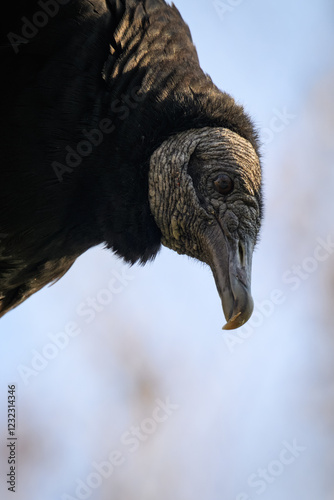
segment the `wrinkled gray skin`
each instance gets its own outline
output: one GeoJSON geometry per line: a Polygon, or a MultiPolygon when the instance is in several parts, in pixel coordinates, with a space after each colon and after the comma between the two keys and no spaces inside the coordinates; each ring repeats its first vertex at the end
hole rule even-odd
{"type": "Polygon", "coordinates": [[[232,329],[241,326],[250,318],[253,310],[253,301],[251,295],[251,266],[253,250],[260,227],[260,208],[258,203],[261,181],[261,172],[259,160],[251,144],[232,131],[222,128],[204,128],[184,132],[166,140],[151,156],[149,178],[149,196],[151,210],[156,222],[162,233],[162,243],[181,254],[185,254],[203,261],[211,267],[222,304],[227,323],[223,328],[232,329]],[[234,182],[234,189],[229,195],[222,195],[215,189],[214,180],[221,174],[228,174],[234,182]]]}

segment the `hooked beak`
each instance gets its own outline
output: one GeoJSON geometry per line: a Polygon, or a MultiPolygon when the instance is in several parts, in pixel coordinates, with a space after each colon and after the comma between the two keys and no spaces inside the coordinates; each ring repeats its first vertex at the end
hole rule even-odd
{"type": "Polygon", "coordinates": [[[254,245],[250,239],[243,240],[227,238],[224,234],[221,228],[215,228],[214,232],[207,241],[207,248],[209,252],[209,264],[212,270],[216,284],[222,303],[224,314],[227,322],[223,329],[228,330],[238,328],[247,322],[253,311],[254,305],[251,293],[251,272],[252,256],[254,245]]]}

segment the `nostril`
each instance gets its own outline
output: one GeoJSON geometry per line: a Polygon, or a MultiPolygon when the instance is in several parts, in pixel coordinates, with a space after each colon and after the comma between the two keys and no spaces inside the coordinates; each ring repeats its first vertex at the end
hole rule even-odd
{"type": "Polygon", "coordinates": [[[239,259],[241,266],[244,266],[245,262],[244,264],[244,259],[245,255],[243,246],[239,241],[238,247],[239,255],[239,259]]]}

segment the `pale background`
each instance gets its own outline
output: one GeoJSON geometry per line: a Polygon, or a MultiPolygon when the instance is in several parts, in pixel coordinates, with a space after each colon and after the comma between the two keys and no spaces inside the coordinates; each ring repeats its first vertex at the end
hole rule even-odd
{"type": "Polygon", "coordinates": [[[113,450],[120,450],[125,460],[100,485],[81,497],[96,500],[251,500],[259,498],[266,500],[334,500],[334,330],[332,321],[334,288],[334,252],[331,246],[317,254],[318,239],[334,241],[334,102],[334,4],[329,0],[268,2],[264,0],[205,2],[198,0],[175,0],[193,35],[202,66],[220,88],[232,94],[254,118],[262,140],[266,209],[262,237],[255,254],[253,270],[253,293],[257,309],[252,320],[229,338],[220,330],[225,321],[210,269],[164,248],[151,266],[129,268],[109,252],[97,247],[83,255],[59,283],[40,292],[0,320],[1,368],[0,412],[2,435],[0,452],[1,498],[21,500],[57,500],[74,498],[78,479],[85,482],[94,469],[92,463],[106,461],[113,450]],[[16,497],[6,490],[6,416],[7,384],[17,383],[18,472],[16,497]],[[179,407],[132,453],[121,441],[122,434],[152,415],[158,399],[167,399],[179,407]],[[37,373],[24,378],[19,374],[21,365],[31,366],[35,351],[42,353],[52,334],[63,332],[74,321],[80,332],[37,373]],[[116,270],[132,278],[117,286],[122,290],[87,324],[88,316],[79,316],[76,309],[105,288],[116,270]],[[262,469],[272,470],[262,494],[247,481],[262,469]],[[296,443],[301,450],[286,466],[277,463],[287,443],[296,443]],[[281,304],[268,303],[276,289],[280,291],[281,304]]]}

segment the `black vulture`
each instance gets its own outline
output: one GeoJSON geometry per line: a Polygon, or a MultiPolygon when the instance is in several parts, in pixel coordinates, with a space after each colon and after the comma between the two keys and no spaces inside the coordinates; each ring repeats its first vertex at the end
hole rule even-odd
{"type": "Polygon", "coordinates": [[[251,260],[262,217],[261,171],[257,133],[250,118],[231,96],[219,90],[201,68],[189,29],[174,6],[160,0],[18,0],[7,3],[1,22],[2,91],[1,100],[0,292],[0,317],[43,287],[63,276],[78,257],[89,248],[102,243],[129,263],[145,263],[155,257],[162,244],[178,252],[198,259],[211,267],[227,321],[225,328],[235,328],[245,323],[252,313],[253,303],[250,291],[251,260]]]}

